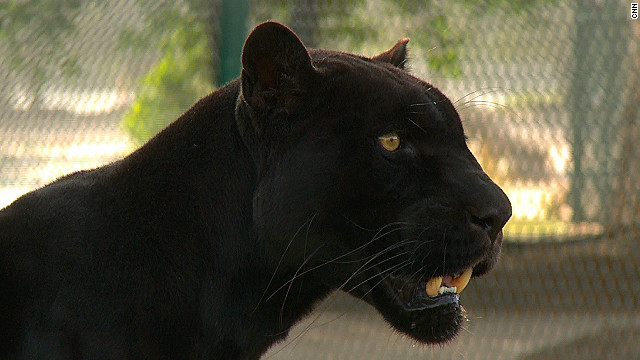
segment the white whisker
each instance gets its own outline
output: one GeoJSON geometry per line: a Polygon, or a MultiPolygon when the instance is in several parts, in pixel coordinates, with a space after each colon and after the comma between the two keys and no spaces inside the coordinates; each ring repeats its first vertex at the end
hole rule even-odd
{"type": "Polygon", "coordinates": [[[299,227],[290,240],[284,250],[268,283],[263,292],[252,313],[256,311],[264,298],[275,277],[278,270],[284,259],[287,252],[292,244],[294,240],[305,225],[306,224],[311,222],[315,217],[318,213],[315,213],[309,218],[299,227]]]}

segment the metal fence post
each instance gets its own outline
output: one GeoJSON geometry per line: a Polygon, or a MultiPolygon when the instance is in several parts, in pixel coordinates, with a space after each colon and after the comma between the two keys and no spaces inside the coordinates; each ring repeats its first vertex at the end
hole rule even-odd
{"type": "Polygon", "coordinates": [[[250,0],[223,0],[220,19],[220,28],[221,32],[219,50],[219,76],[217,76],[218,87],[223,85],[239,76],[241,68],[241,62],[240,62],[243,45],[247,34],[247,26],[249,11],[250,0]]]}
{"type": "Polygon", "coordinates": [[[591,110],[591,103],[584,100],[584,92],[587,87],[590,65],[587,60],[594,58],[590,56],[594,28],[588,18],[591,13],[588,8],[582,7],[577,10],[575,15],[576,35],[574,50],[574,69],[570,92],[571,96],[571,108],[570,127],[573,168],[571,175],[571,187],[568,201],[573,210],[573,222],[585,221],[584,206],[582,199],[585,187],[585,175],[583,170],[584,138],[586,121],[591,110]]]}
{"type": "Polygon", "coordinates": [[[570,121],[573,164],[569,202],[574,211],[573,222],[595,221],[605,224],[611,221],[611,212],[608,208],[612,192],[613,180],[616,176],[615,159],[619,156],[620,150],[616,142],[621,124],[623,91],[621,84],[622,66],[627,53],[625,26],[621,25],[625,19],[619,8],[605,3],[586,2],[576,11],[575,65],[570,93],[571,99],[571,117],[570,121]]]}

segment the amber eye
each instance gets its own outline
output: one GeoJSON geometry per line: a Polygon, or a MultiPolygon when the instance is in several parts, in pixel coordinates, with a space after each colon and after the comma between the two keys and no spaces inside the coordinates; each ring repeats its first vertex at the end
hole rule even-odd
{"type": "Polygon", "coordinates": [[[398,134],[394,133],[390,133],[379,137],[378,139],[382,147],[386,150],[390,152],[396,151],[400,146],[400,138],[398,134]]]}

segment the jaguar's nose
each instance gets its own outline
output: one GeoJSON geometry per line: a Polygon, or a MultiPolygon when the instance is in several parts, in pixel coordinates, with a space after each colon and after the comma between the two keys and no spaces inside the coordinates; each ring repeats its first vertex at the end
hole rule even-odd
{"type": "Polygon", "coordinates": [[[508,201],[500,207],[494,206],[483,208],[468,207],[467,210],[468,215],[471,226],[477,227],[487,232],[488,235],[492,242],[496,239],[498,235],[511,216],[511,211],[512,211],[510,203],[508,201]]]}

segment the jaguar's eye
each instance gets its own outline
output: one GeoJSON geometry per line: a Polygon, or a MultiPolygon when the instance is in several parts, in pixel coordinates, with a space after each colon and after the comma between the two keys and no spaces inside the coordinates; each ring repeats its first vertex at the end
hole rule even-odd
{"type": "Polygon", "coordinates": [[[398,134],[396,133],[391,133],[380,136],[378,139],[382,147],[386,150],[390,152],[396,151],[400,146],[400,138],[398,134]]]}

